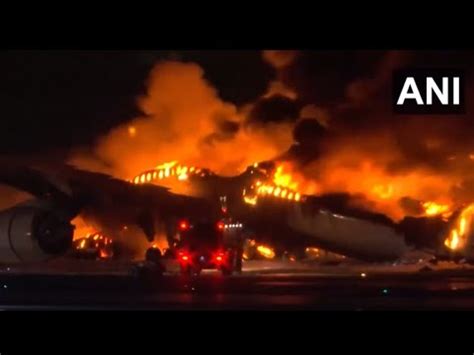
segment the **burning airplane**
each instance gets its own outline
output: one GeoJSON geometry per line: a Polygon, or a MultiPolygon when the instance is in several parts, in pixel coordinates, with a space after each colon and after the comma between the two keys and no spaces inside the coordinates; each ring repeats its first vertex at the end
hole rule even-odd
{"type": "Polygon", "coordinates": [[[0,176],[0,182],[27,192],[33,196],[30,200],[18,204],[0,213],[0,261],[4,263],[27,262],[46,260],[56,255],[62,255],[73,245],[74,225],[70,222],[80,215],[84,219],[99,225],[102,232],[115,240],[122,238],[123,241],[138,239],[133,232],[134,227],[151,242],[159,228],[166,228],[167,222],[179,219],[183,214],[197,218],[207,218],[214,213],[213,204],[201,199],[171,193],[166,188],[154,186],[138,186],[106,175],[79,170],[69,166],[38,168],[20,166],[11,162],[4,161],[0,176]]]}
{"type": "Polygon", "coordinates": [[[177,189],[191,191],[194,196],[212,201],[224,196],[227,202],[226,209],[230,207],[230,213],[240,220],[244,220],[247,231],[261,241],[277,247],[280,252],[298,249],[301,256],[302,250],[310,246],[316,246],[355,258],[373,261],[398,259],[410,250],[410,247],[427,248],[440,255],[463,249],[468,238],[472,206],[467,207],[457,216],[449,206],[430,201],[419,202],[425,217],[417,218],[406,217],[397,223],[384,215],[358,207],[351,206],[349,197],[343,194],[305,195],[297,190],[299,183],[285,170],[283,163],[268,161],[251,165],[242,174],[232,178],[221,177],[206,169],[180,166],[177,162],[166,163],[153,170],[139,174],[131,180],[133,184],[144,184],[153,183],[167,185],[167,178],[177,180],[188,186],[179,188],[174,181],[168,184],[177,189]],[[420,237],[428,233],[427,240],[420,241],[420,237]],[[436,226],[427,231],[429,225],[436,226]],[[420,226],[426,230],[419,231],[420,226]]]}
{"type": "MultiPolygon", "coordinates": [[[[170,242],[175,232],[176,224],[181,218],[210,219],[227,214],[243,222],[246,235],[258,242],[257,252],[265,258],[290,251],[301,256],[308,247],[316,247],[358,259],[370,261],[396,260],[408,252],[410,241],[409,234],[414,225],[402,220],[399,224],[384,215],[349,206],[343,195],[307,195],[299,192],[297,182],[284,169],[281,163],[269,161],[251,165],[242,174],[232,177],[222,177],[205,168],[188,167],[173,161],[141,173],[127,181],[112,178],[106,175],[79,170],[68,166],[57,168],[28,168],[5,162],[0,181],[33,194],[37,198],[2,212],[3,240],[3,262],[36,261],[64,253],[71,247],[74,231],[73,222],[78,216],[95,224],[100,231],[75,239],[74,244],[79,252],[95,242],[98,257],[110,257],[113,253],[111,247],[113,240],[128,243],[132,240],[141,239],[138,235],[143,234],[150,244],[161,230],[170,242]],[[113,237],[107,239],[102,233],[113,237]]],[[[425,202],[426,218],[415,225],[426,225],[426,220],[441,219],[442,223],[430,232],[430,239],[452,226],[442,244],[450,250],[466,250],[470,238],[472,219],[472,204],[458,213],[448,213],[446,207],[425,202]]],[[[420,242],[418,247],[427,247],[426,242],[420,242]]],[[[422,235],[418,229],[416,235],[422,235]]]]}
{"type": "Polygon", "coordinates": [[[280,253],[289,250],[300,250],[299,255],[308,247],[314,245],[366,260],[389,260],[399,258],[407,249],[403,236],[395,231],[395,224],[388,219],[376,218],[375,214],[366,214],[363,219],[354,215],[340,215],[332,211],[316,198],[303,195],[296,190],[298,184],[283,170],[283,166],[272,162],[256,163],[246,169],[244,173],[233,178],[220,177],[207,170],[184,167],[175,162],[161,165],[154,170],[144,172],[131,179],[132,183],[137,185],[153,183],[166,184],[166,178],[173,178],[192,186],[185,189],[204,199],[216,201],[223,196],[226,200],[226,210],[237,219],[243,220],[247,232],[262,242],[266,242],[277,247],[280,253]]]}
{"type": "MultiPolygon", "coordinates": [[[[467,120],[421,117],[390,121],[383,102],[392,69],[409,58],[402,53],[389,52],[379,57],[372,76],[351,78],[340,90],[343,94],[339,102],[332,96],[325,102],[323,98],[336,90],[326,87],[306,92],[288,77],[299,74],[290,70],[298,60],[298,53],[287,54],[283,63],[265,51],[263,58],[275,71],[276,77],[262,94],[252,102],[237,104],[221,99],[218,91],[207,79],[199,64],[163,60],[151,70],[146,94],[139,98],[138,105],[142,114],[115,127],[98,139],[93,149],[73,153],[67,165],[32,167],[5,161],[0,167],[0,182],[28,192],[36,198],[2,211],[0,216],[1,262],[36,260],[63,253],[75,239],[99,232],[115,241],[150,245],[157,235],[169,237],[180,217],[207,218],[226,213],[243,222],[249,240],[255,240],[255,249],[270,257],[288,250],[300,250],[302,254],[308,248],[323,248],[345,255],[367,260],[395,260],[411,248],[427,248],[438,254],[465,257],[471,255],[474,146],[470,142],[472,124],[467,120]],[[72,228],[83,221],[85,228],[72,228]]],[[[342,61],[347,68],[347,61],[327,60],[333,66],[342,61]]],[[[326,53],[328,59],[340,54],[326,53]]]]}

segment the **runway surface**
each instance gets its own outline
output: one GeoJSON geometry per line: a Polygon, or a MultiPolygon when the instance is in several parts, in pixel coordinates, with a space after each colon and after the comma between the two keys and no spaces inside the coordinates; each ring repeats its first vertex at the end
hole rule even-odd
{"type": "Polygon", "coordinates": [[[199,277],[185,278],[176,273],[176,268],[168,264],[168,272],[161,276],[150,273],[139,277],[131,275],[129,263],[83,261],[70,263],[59,261],[41,269],[7,268],[0,270],[0,310],[19,309],[124,309],[199,310],[241,309],[248,310],[304,310],[308,309],[339,310],[377,310],[381,309],[400,310],[455,309],[474,309],[474,269],[468,266],[450,265],[430,267],[421,264],[397,266],[389,265],[366,265],[362,264],[330,266],[272,262],[246,262],[243,274],[225,277],[214,271],[206,271],[199,277]]]}

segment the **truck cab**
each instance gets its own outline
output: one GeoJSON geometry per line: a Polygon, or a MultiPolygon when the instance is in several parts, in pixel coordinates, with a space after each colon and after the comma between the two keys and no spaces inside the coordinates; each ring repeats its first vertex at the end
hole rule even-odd
{"type": "Polygon", "coordinates": [[[191,223],[183,220],[179,224],[179,241],[176,248],[176,256],[179,262],[182,275],[199,275],[203,269],[216,269],[221,271],[223,275],[230,275],[234,272],[241,272],[241,262],[242,254],[240,249],[226,239],[226,232],[227,226],[223,221],[211,222],[203,222],[191,223]]]}

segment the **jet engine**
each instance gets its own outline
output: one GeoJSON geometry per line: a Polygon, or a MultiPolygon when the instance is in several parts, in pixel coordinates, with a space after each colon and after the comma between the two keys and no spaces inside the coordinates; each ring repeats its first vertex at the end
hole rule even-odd
{"type": "Polygon", "coordinates": [[[32,204],[21,204],[0,212],[0,263],[36,262],[45,260],[64,253],[69,249],[72,243],[74,226],[70,222],[70,218],[61,212],[39,201],[32,204]]]}

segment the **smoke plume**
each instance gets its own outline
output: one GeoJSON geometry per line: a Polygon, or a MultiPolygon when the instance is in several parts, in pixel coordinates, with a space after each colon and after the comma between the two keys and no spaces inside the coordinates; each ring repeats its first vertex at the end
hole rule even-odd
{"type": "Polygon", "coordinates": [[[291,125],[287,121],[253,125],[247,124],[246,112],[254,109],[252,104],[241,108],[220,99],[217,90],[205,80],[203,69],[196,64],[169,61],[158,63],[149,75],[147,94],[137,101],[144,115],[132,120],[128,123],[114,129],[98,141],[94,154],[78,154],[73,157],[73,163],[79,166],[105,171],[122,178],[129,178],[144,170],[169,160],[177,160],[185,164],[207,167],[221,174],[228,175],[236,174],[255,162],[274,158],[279,153],[286,150],[292,144],[291,125]]]}
{"type": "MultiPolygon", "coordinates": [[[[254,162],[274,159],[284,160],[288,169],[298,176],[303,193],[345,193],[354,197],[353,202],[371,210],[384,213],[397,221],[407,215],[423,214],[422,203],[430,201],[455,207],[470,202],[474,197],[474,144],[471,138],[474,133],[472,119],[467,115],[460,117],[396,116],[391,111],[391,73],[395,68],[423,63],[435,66],[451,65],[471,69],[472,54],[460,56],[450,52],[367,51],[329,52],[264,51],[262,57],[275,71],[275,79],[269,83],[267,91],[252,102],[239,106],[221,99],[217,90],[204,77],[203,69],[197,64],[173,61],[157,63],[149,76],[146,95],[138,99],[138,106],[144,114],[116,128],[100,139],[92,152],[78,152],[72,159],[74,164],[90,169],[103,171],[127,179],[164,161],[177,160],[187,165],[207,167],[222,175],[235,175],[254,162]]],[[[466,102],[473,96],[474,90],[468,86],[466,102]]]]}

